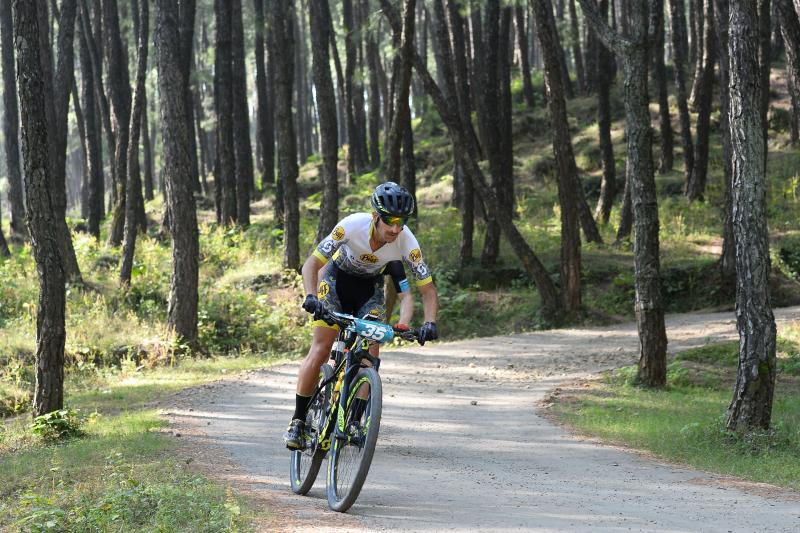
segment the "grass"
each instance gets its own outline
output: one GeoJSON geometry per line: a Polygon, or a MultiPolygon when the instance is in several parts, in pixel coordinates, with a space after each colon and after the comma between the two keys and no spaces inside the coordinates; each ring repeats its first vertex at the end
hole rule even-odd
{"type": "Polygon", "coordinates": [[[186,461],[178,459],[173,441],[157,431],[166,424],[154,410],[142,410],[109,417],[94,417],[85,424],[86,437],[54,445],[29,446],[16,453],[0,455],[0,474],[3,484],[0,494],[0,529],[26,531],[131,531],[139,529],[150,531],[196,531],[221,532],[246,530],[252,513],[246,506],[246,502],[193,471],[186,461]]]}
{"type": "Polygon", "coordinates": [[[800,453],[800,353],[797,341],[800,337],[800,326],[796,325],[782,331],[779,338],[778,377],[774,398],[771,429],[744,435],[729,432],[724,427],[724,413],[731,399],[738,358],[738,343],[721,343],[679,353],[668,367],[668,388],[662,391],[643,390],[632,385],[637,368],[629,367],[606,373],[587,387],[568,389],[558,396],[550,411],[557,418],[580,433],[608,442],[646,451],[665,459],[708,471],[800,490],[800,463],[796,460],[800,453]]]}
{"type": "Polygon", "coordinates": [[[77,411],[82,420],[80,428],[86,435],[60,444],[49,444],[34,436],[29,429],[30,419],[25,416],[7,420],[0,428],[0,530],[43,531],[127,531],[138,529],[161,531],[246,531],[254,512],[247,509],[247,501],[192,470],[187,462],[179,457],[175,442],[161,432],[167,423],[153,407],[155,402],[181,389],[217,379],[226,375],[279,362],[279,357],[249,356],[200,359],[183,358],[174,366],[146,368],[125,361],[120,369],[75,368],[68,374],[66,403],[77,411]]]}

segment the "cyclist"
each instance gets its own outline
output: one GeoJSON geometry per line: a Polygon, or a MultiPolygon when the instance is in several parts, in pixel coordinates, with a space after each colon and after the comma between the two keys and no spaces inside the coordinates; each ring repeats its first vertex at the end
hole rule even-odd
{"type": "MultiPolygon", "coordinates": [[[[301,449],[305,448],[304,429],[309,400],[317,385],[320,367],[328,358],[332,345],[338,334],[338,326],[330,326],[321,319],[326,309],[347,313],[360,317],[370,313],[378,320],[385,321],[383,274],[391,261],[402,261],[412,271],[422,298],[425,323],[420,329],[420,342],[438,339],[436,320],[438,309],[438,298],[431,274],[423,259],[418,242],[413,234],[405,225],[414,210],[414,199],[407,189],[393,182],[386,182],[376,188],[371,196],[372,213],[356,213],[341,220],[327,237],[321,241],[302,266],[303,284],[307,295],[302,305],[303,309],[314,315],[312,345],[298,372],[295,412],[283,438],[288,449],[301,449]]],[[[413,308],[405,276],[393,268],[400,300],[400,327],[409,322],[413,308]]],[[[377,344],[370,347],[371,355],[378,356],[378,348],[377,344]]]]}

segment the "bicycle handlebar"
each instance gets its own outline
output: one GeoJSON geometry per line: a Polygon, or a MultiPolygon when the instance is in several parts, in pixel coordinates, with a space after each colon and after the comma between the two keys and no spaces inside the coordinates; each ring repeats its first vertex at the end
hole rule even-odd
{"type": "MultiPolygon", "coordinates": [[[[322,316],[319,318],[330,325],[336,325],[342,328],[348,327],[358,319],[356,317],[347,314],[334,312],[326,309],[322,316]]],[[[425,341],[420,339],[420,332],[419,328],[409,329],[399,329],[391,325],[393,331],[396,336],[408,341],[416,341],[420,343],[420,345],[424,345],[425,341]]]]}

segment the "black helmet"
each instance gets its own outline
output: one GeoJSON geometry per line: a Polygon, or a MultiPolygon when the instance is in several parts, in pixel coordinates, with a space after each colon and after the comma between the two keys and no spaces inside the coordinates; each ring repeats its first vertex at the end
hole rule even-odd
{"type": "Polygon", "coordinates": [[[382,215],[405,217],[409,217],[414,211],[415,203],[411,194],[406,188],[401,186],[394,182],[387,182],[378,186],[374,191],[371,198],[371,204],[373,209],[378,213],[382,215]]]}

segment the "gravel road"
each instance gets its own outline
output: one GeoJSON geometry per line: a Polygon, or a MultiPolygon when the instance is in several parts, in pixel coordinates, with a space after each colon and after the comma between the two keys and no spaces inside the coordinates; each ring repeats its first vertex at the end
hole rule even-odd
{"type": "MultiPolygon", "coordinates": [[[[331,531],[641,531],[800,532],[800,494],[724,478],[688,468],[662,463],[635,453],[580,440],[537,414],[537,405],[551,389],[564,381],[636,362],[638,344],[635,323],[603,328],[568,329],[446,343],[384,352],[381,373],[384,386],[384,407],[378,446],[367,481],[359,499],[347,514],[329,512],[325,496],[324,468],[308,497],[294,496],[288,485],[288,454],[280,438],[291,415],[297,364],[289,364],[249,373],[180,393],[168,409],[173,431],[182,435],[183,446],[213,474],[256,495],[272,512],[263,523],[264,530],[301,531],[312,529],[331,531]]],[[[667,320],[670,353],[715,341],[737,338],[733,313],[671,315],[667,320]]],[[[800,320],[800,307],[775,310],[779,322],[800,320]]]]}

